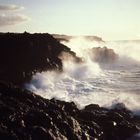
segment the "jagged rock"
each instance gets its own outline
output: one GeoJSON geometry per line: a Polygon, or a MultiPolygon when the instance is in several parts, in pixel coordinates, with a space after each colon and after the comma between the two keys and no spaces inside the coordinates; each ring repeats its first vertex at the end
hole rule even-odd
{"type": "Polygon", "coordinates": [[[34,140],[40,140],[38,139],[43,140],[47,140],[45,139],[50,140],[54,140],[52,134],[50,134],[50,132],[45,129],[45,128],[37,126],[33,126],[31,129],[31,139],[34,140]]]}
{"type": "MultiPolygon", "coordinates": [[[[54,99],[49,100],[41,97],[29,91],[16,86],[25,82],[29,80],[36,72],[40,72],[52,69],[59,71],[61,71],[63,67],[61,58],[67,59],[67,55],[72,58],[76,62],[81,62],[81,59],[77,57],[75,53],[73,52],[67,47],[61,44],[49,34],[30,34],[26,32],[24,34],[4,33],[0,33],[0,67],[1,65],[0,74],[0,81],[5,81],[0,83],[0,139],[5,140],[65,140],[125,140],[134,138],[138,138],[136,134],[139,132],[140,120],[140,116],[132,116],[131,112],[128,110],[121,104],[116,105],[114,108],[110,109],[103,108],[97,105],[89,105],[80,111],[77,107],[74,102],[67,102],[61,101],[54,99]]],[[[94,59],[100,62],[110,62],[114,61],[117,57],[115,53],[111,49],[103,48],[97,48],[92,50],[92,54],[95,50],[98,55],[94,59]]]]}
{"type": "Polygon", "coordinates": [[[136,116],[132,116],[130,111],[123,107],[108,109],[102,108],[97,105],[89,105],[80,111],[77,107],[73,102],[70,103],[53,99],[51,100],[45,99],[28,91],[29,90],[24,90],[13,85],[0,82],[0,139],[5,140],[9,139],[12,140],[40,140],[38,139],[45,140],[56,140],[54,139],[61,140],[96,140],[94,139],[103,140],[126,140],[139,132],[137,125],[139,125],[140,117],[136,116]]]}
{"type": "Polygon", "coordinates": [[[7,82],[11,82],[15,84],[20,84],[30,80],[32,76],[33,75],[37,72],[39,72],[46,71],[51,69],[59,71],[62,71],[63,65],[61,60],[58,56],[63,52],[65,52],[75,58],[75,60],[79,60],[75,53],[71,51],[68,47],[64,45],[59,43],[54,37],[49,34],[30,34],[26,32],[22,34],[16,33],[0,33],[0,68],[1,66],[0,73],[0,80],[6,81],[7,82]]]}

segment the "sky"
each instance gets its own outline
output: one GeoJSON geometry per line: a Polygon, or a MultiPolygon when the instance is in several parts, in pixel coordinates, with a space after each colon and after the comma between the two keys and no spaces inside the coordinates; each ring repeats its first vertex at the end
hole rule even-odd
{"type": "Polygon", "coordinates": [[[140,39],[140,0],[0,0],[0,32],[23,32],[25,31],[33,33],[35,32],[50,33],[54,33],[72,35],[95,35],[101,37],[105,40],[121,40],[140,39]]]}

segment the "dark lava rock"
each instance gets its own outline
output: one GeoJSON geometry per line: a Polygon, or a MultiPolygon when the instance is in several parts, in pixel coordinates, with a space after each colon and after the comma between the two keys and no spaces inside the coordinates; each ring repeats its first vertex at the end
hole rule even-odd
{"type": "Polygon", "coordinates": [[[139,116],[132,116],[130,111],[123,107],[115,108],[109,110],[109,109],[102,108],[97,105],[89,105],[80,111],[73,102],[70,103],[62,101],[59,101],[55,99],[49,100],[45,99],[26,90],[24,90],[13,85],[0,82],[0,139],[3,140],[63,140],[121,140],[126,140],[130,138],[135,138],[135,134],[139,132],[137,125],[140,120],[139,116]]]}
{"type": "MultiPolygon", "coordinates": [[[[63,68],[62,61],[64,59],[74,59],[75,62],[81,62],[81,59],[77,57],[75,53],[71,51],[68,47],[59,43],[55,38],[48,34],[30,34],[26,32],[22,34],[8,33],[0,33],[0,82],[0,140],[68,140],[126,140],[136,138],[138,138],[137,133],[139,133],[140,121],[140,116],[132,116],[131,112],[119,103],[115,108],[111,109],[102,108],[97,105],[89,105],[80,111],[77,107],[73,102],[69,102],[59,101],[55,99],[48,100],[41,97],[27,90],[18,87],[13,84],[21,84],[29,80],[36,72],[40,72],[48,70],[56,70],[61,72],[63,68]]],[[[95,53],[99,54],[94,59],[105,62],[106,61],[115,60],[117,56],[113,51],[106,48],[96,48],[95,53]]]]}
{"type": "Polygon", "coordinates": [[[22,34],[16,33],[0,33],[0,80],[8,82],[11,82],[15,84],[20,84],[30,80],[32,76],[33,75],[37,72],[40,72],[54,69],[52,70],[62,71],[62,62],[59,56],[62,52],[64,52],[72,56],[77,60],[80,60],[80,58],[76,57],[76,54],[70,50],[71,49],[64,45],[59,43],[55,38],[49,34],[38,34],[40,33],[30,34],[26,32],[22,34]]]}

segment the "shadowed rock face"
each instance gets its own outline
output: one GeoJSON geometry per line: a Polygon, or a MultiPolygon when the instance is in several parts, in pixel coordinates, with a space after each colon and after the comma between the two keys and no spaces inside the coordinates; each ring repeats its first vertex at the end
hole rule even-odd
{"type": "Polygon", "coordinates": [[[67,59],[67,56],[75,58],[75,62],[80,62],[80,58],[76,57],[76,54],[67,47],[61,44],[49,34],[31,34],[27,33],[21,34],[15,34],[9,33],[5,34],[1,33],[0,36],[0,81],[5,81],[0,83],[0,140],[68,140],[126,140],[135,134],[139,132],[137,125],[140,126],[140,120],[139,116],[132,116],[130,111],[129,111],[123,106],[110,110],[102,108],[97,105],[89,105],[80,111],[77,107],[73,102],[69,103],[63,101],[59,101],[54,99],[50,100],[44,99],[28,91],[18,87],[13,84],[19,84],[23,83],[31,78],[34,73],[48,70],[52,70],[62,71],[62,62],[60,58],[67,59]],[[10,82],[12,84],[6,84],[10,82]]]}
{"type": "Polygon", "coordinates": [[[61,71],[62,69],[62,62],[60,58],[58,57],[62,52],[66,52],[70,54],[74,57],[76,58],[76,54],[73,52],[67,47],[61,44],[54,38],[51,35],[47,34],[31,34],[24,32],[26,33],[21,34],[9,33],[0,33],[0,80],[5,80],[3,81],[11,82],[17,84],[22,83],[28,80],[30,80],[31,76],[37,72],[40,72],[48,70],[56,70],[61,71]]]}
{"type": "MultiPolygon", "coordinates": [[[[96,140],[94,139],[101,140],[125,140],[133,135],[138,132],[138,127],[137,129],[135,122],[134,124],[135,117],[132,117],[130,111],[129,111],[123,107],[118,108],[110,110],[102,108],[97,105],[93,105],[86,106],[83,110],[79,110],[73,102],[69,103],[63,101],[59,101],[54,99],[50,100],[44,99],[26,90],[21,89],[16,87],[16,86],[4,84],[5,83],[0,83],[0,139],[3,140],[46,140],[56,140],[54,139],[63,140],[96,140]]],[[[136,122],[140,122],[139,116],[136,122]]]]}
{"type": "Polygon", "coordinates": [[[100,48],[102,47],[95,47],[97,48],[93,48],[90,50],[89,51],[90,56],[93,61],[101,63],[113,63],[118,59],[118,55],[115,53],[113,49],[110,49],[106,47],[100,48]]]}

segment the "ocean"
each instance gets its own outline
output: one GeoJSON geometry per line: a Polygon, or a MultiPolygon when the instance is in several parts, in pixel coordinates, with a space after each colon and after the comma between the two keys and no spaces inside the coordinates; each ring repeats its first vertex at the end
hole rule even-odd
{"type": "Polygon", "coordinates": [[[82,37],[79,37],[72,39],[68,42],[61,42],[71,48],[71,50],[75,52],[77,56],[81,57],[83,61],[82,63],[77,63],[72,60],[74,59],[63,59],[63,72],[50,71],[39,73],[33,76],[31,82],[24,85],[26,88],[45,98],[49,99],[54,98],[61,100],[68,101],[72,101],[76,103],[78,107],[82,109],[85,106],[89,104],[97,104],[103,107],[112,108],[116,105],[119,104],[124,106],[130,110],[135,114],[140,115],[140,42],[136,41],[116,41],[98,42],[89,40],[82,37]]]}

